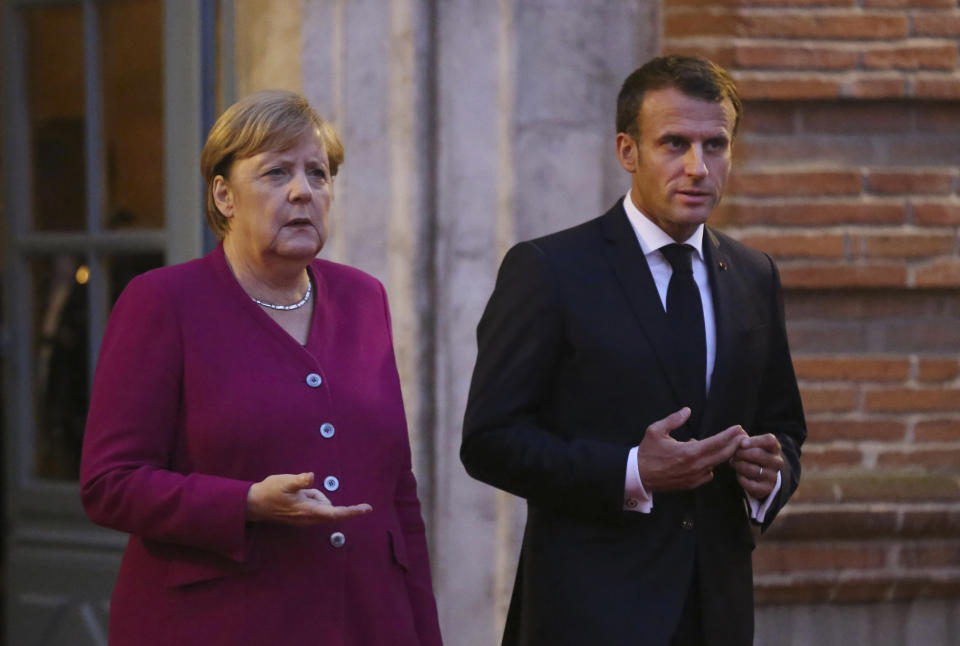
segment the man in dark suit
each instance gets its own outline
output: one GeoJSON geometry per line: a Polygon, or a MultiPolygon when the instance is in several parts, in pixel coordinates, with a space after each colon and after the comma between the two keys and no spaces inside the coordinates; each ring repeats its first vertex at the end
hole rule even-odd
{"type": "Polygon", "coordinates": [[[619,162],[632,177],[630,192],[603,216],[567,230],[514,246],[504,258],[494,291],[478,327],[478,355],[465,417],[461,457],[470,475],[528,500],[528,518],[503,643],[513,645],[747,646],[753,638],[752,525],[766,528],[797,487],[805,423],[786,338],[779,275],[771,258],[703,225],[722,195],[742,108],[733,81],[725,71],[705,59],[682,57],[655,58],[626,78],[618,99],[616,148],[619,162]]]}

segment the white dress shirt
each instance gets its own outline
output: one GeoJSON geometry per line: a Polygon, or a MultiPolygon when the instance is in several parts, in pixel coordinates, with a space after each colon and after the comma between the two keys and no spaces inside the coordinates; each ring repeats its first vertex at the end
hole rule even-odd
{"type": "MultiPolygon", "coordinates": [[[[628,191],[623,203],[625,211],[643,252],[656,285],[662,306],[665,313],[668,285],[674,269],[661,252],[660,247],[677,242],[642,213],[634,204],[628,191]]],[[[698,286],[703,307],[706,347],[705,393],[709,394],[716,355],[716,334],[715,315],[703,249],[704,227],[702,223],[684,243],[694,248],[696,252],[691,257],[694,280],[698,286]]],[[[637,447],[633,447],[629,453],[626,467],[624,509],[649,514],[653,506],[652,494],[648,493],[642,485],[637,463],[637,447]]],[[[775,487],[765,501],[761,502],[747,495],[751,517],[758,522],[762,522],[765,514],[781,485],[781,477],[778,471],[775,487]]]]}

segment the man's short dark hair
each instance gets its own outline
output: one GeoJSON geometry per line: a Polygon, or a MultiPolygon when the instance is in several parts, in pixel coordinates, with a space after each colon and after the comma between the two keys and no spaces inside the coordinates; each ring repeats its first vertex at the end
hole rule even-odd
{"type": "Polygon", "coordinates": [[[629,75],[624,82],[617,99],[616,129],[618,133],[624,132],[638,141],[639,137],[639,116],[645,92],[673,87],[689,97],[717,102],[729,99],[735,111],[733,134],[737,133],[743,108],[734,80],[726,70],[706,58],[686,56],[664,56],[652,59],[629,75]]]}

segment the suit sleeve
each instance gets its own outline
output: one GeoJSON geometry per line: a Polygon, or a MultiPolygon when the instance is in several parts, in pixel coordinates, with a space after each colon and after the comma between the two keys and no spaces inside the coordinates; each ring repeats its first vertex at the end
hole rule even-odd
{"type": "Polygon", "coordinates": [[[566,437],[547,425],[546,415],[553,392],[553,377],[566,349],[562,293],[544,251],[532,242],[515,246],[504,258],[493,293],[478,326],[478,355],[467,403],[460,456],[468,472],[473,477],[524,498],[534,504],[588,517],[613,516],[622,513],[624,490],[624,470],[629,448],[584,438],[566,437]]]}
{"type": "Polygon", "coordinates": [[[110,318],[100,350],[85,433],[80,476],[81,499],[88,516],[98,524],[145,538],[208,550],[241,562],[245,557],[246,494],[252,483],[205,474],[176,472],[172,466],[182,414],[181,403],[183,356],[180,325],[173,300],[149,273],[132,281],[119,299],[110,318]]]}
{"type": "MultiPolygon", "coordinates": [[[[398,458],[401,462],[394,501],[403,537],[408,567],[406,579],[406,586],[421,646],[440,646],[442,641],[435,598],[433,592],[425,525],[423,521],[408,441],[403,452],[398,458]]],[[[390,341],[391,353],[393,345],[389,309],[385,290],[379,285],[385,316],[387,337],[390,341]]],[[[394,360],[393,371],[397,372],[394,360]]],[[[396,384],[399,390],[399,377],[396,384]]],[[[405,420],[401,420],[405,428],[405,420]]]]}
{"type": "Polygon", "coordinates": [[[778,271],[772,260],[767,256],[772,274],[770,301],[773,311],[773,333],[767,366],[760,385],[759,406],[759,426],[757,430],[760,434],[773,433],[780,443],[785,465],[781,471],[782,484],[762,523],[763,529],[767,528],[798,487],[801,471],[800,459],[801,447],[806,437],[806,428],[801,399],[787,341],[782,290],[778,271]]]}

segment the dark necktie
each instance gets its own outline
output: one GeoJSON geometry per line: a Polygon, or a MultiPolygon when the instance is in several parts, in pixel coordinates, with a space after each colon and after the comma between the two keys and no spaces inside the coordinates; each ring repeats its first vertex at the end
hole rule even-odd
{"type": "Polygon", "coordinates": [[[669,244],[659,249],[674,268],[667,291],[666,317],[673,338],[677,372],[682,378],[681,404],[690,407],[692,412],[689,428],[695,430],[705,399],[706,350],[704,315],[699,289],[693,277],[691,259],[695,249],[689,245],[669,244]]]}

